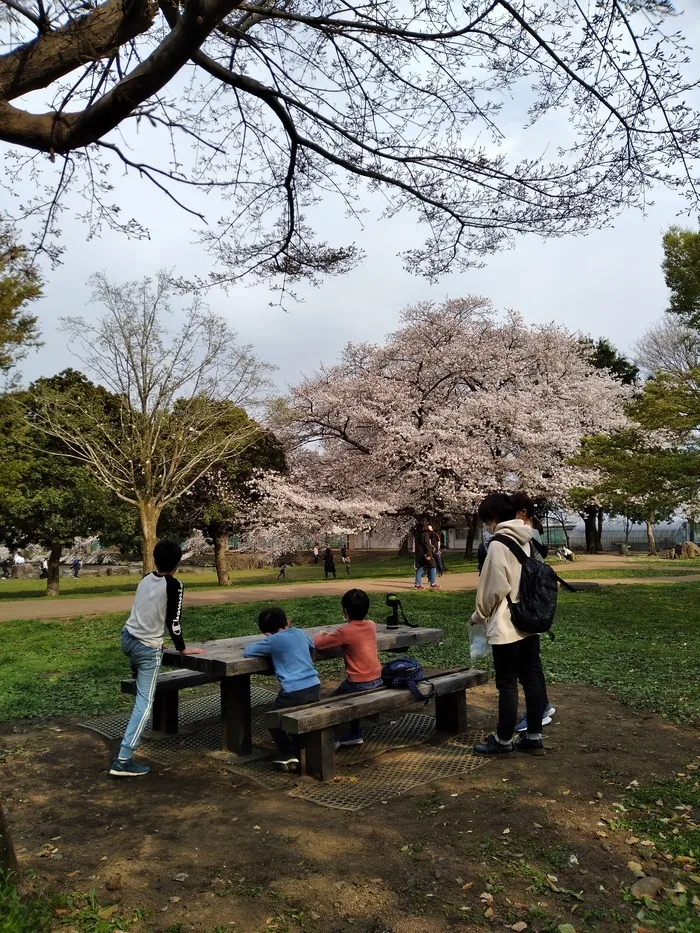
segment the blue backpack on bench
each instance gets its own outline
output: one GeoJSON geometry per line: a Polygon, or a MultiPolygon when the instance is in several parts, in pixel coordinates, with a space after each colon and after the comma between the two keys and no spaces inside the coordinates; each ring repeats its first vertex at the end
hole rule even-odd
{"type": "Polygon", "coordinates": [[[417,686],[419,682],[431,683],[425,679],[421,664],[413,658],[401,657],[390,661],[382,667],[381,678],[384,686],[392,688],[407,688],[416,700],[423,701],[426,705],[432,697],[435,690],[434,685],[430,684],[431,689],[427,696],[422,693],[417,686]]]}

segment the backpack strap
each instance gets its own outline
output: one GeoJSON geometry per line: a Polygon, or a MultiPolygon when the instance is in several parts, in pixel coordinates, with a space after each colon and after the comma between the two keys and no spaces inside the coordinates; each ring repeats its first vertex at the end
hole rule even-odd
{"type": "Polygon", "coordinates": [[[492,538],[490,543],[494,541],[499,542],[505,545],[517,559],[521,565],[526,561],[526,556],[522,548],[517,543],[507,536],[498,534],[492,538]]]}
{"type": "Polygon", "coordinates": [[[575,588],[557,574],[555,574],[557,580],[559,584],[572,593],[576,593],[581,592],[575,588]]]}
{"type": "MultiPolygon", "coordinates": [[[[495,535],[490,541],[497,541],[505,545],[517,559],[521,565],[525,562],[526,556],[521,548],[510,538],[504,535],[495,535]]],[[[556,581],[569,591],[575,593],[580,592],[555,573],[556,581]]]]}

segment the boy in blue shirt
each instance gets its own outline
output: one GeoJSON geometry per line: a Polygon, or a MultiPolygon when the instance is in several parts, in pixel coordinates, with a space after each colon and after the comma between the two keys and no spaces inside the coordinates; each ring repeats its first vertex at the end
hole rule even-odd
{"type": "MultiPolygon", "coordinates": [[[[311,659],[314,646],[309,637],[300,629],[293,628],[283,609],[274,607],[262,610],[258,619],[258,625],[265,638],[244,648],[244,657],[269,657],[280,686],[280,692],[276,698],[274,708],[287,708],[305,705],[318,701],[320,697],[320,680],[311,659]]],[[[289,735],[280,728],[269,730],[277,747],[278,755],[274,763],[277,770],[288,772],[299,771],[299,748],[298,739],[289,735]]]]}

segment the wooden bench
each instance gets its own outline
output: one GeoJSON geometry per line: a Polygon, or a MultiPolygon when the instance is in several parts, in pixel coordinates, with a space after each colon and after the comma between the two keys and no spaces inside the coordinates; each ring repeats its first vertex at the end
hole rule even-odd
{"type": "MultiPolygon", "coordinates": [[[[153,731],[157,731],[170,735],[178,732],[179,701],[179,690],[213,682],[219,679],[208,674],[189,670],[173,670],[158,674],[152,714],[152,725],[153,731]]],[[[121,692],[127,694],[136,695],[137,690],[135,678],[121,680],[121,692]]]]}
{"type": "MultiPolygon", "coordinates": [[[[335,774],[335,753],[336,727],[364,718],[389,713],[410,706],[420,709],[419,703],[407,689],[378,688],[374,690],[335,697],[302,707],[274,710],[265,714],[264,721],[267,728],[280,728],[290,734],[300,736],[302,744],[301,761],[301,772],[323,781],[333,780],[335,774]]],[[[487,682],[487,673],[481,670],[459,669],[427,676],[435,689],[436,730],[440,733],[461,734],[467,729],[466,689],[487,682]]]]}

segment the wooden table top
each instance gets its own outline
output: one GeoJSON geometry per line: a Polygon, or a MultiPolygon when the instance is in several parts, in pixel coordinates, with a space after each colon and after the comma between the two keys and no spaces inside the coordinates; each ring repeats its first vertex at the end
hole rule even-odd
{"type": "MultiPolygon", "coordinates": [[[[202,647],[206,653],[199,655],[181,655],[175,648],[165,648],[163,656],[163,664],[207,673],[214,677],[229,677],[243,674],[268,673],[272,670],[268,658],[244,658],[243,653],[245,646],[260,640],[262,636],[258,634],[191,644],[190,647],[202,647]]],[[[389,630],[384,623],[376,623],[378,651],[400,648],[409,648],[416,645],[435,644],[443,639],[442,629],[403,626],[389,630]]],[[[326,651],[314,652],[314,660],[342,657],[342,649],[337,648],[326,651]]],[[[329,625],[302,629],[312,638],[321,631],[332,632],[339,625],[329,625]]]]}

